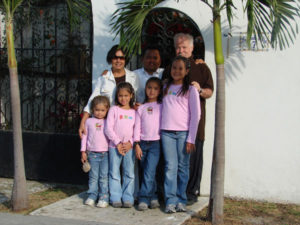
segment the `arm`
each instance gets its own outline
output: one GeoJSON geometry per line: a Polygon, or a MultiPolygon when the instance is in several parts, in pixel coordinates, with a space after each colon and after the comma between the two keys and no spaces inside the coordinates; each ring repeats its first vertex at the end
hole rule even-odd
{"type": "Polygon", "coordinates": [[[198,82],[194,81],[190,83],[196,88],[199,93],[199,94],[202,98],[206,99],[211,97],[213,93],[212,89],[208,88],[201,88],[200,84],[198,82]]]}
{"type": "Polygon", "coordinates": [[[83,116],[81,120],[78,132],[81,139],[84,137],[82,136],[87,134],[87,132],[85,126],[86,121],[89,117],[89,113],[85,112],[84,111],[83,116]]]}
{"type": "Polygon", "coordinates": [[[95,97],[99,95],[100,95],[100,91],[102,86],[103,80],[102,82],[103,77],[101,75],[97,80],[97,82],[93,91],[89,99],[87,104],[84,109],[84,112],[87,112],[89,114],[91,113],[90,110],[91,103],[94,98],[95,97]]]}
{"type": "Polygon", "coordinates": [[[189,143],[194,144],[195,142],[198,126],[198,124],[200,120],[201,112],[199,95],[196,89],[197,88],[192,87],[190,88],[189,99],[189,108],[190,118],[189,127],[189,131],[187,139],[188,144],[189,143]]]}
{"type": "Polygon", "coordinates": [[[84,129],[86,130],[86,134],[82,135],[81,144],[81,162],[83,163],[87,161],[86,147],[87,143],[87,138],[88,128],[87,130],[85,125],[84,129]]]}
{"type": "Polygon", "coordinates": [[[203,85],[202,90],[200,94],[201,97],[205,99],[210,98],[212,96],[214,88],[214,85],[211,72],[209,68],[206,64],[203,64],[201,65],[202,69],[202,73],[206,75],[207,78],[204,84],[203,85]]]}
{"type": "Polygon", "coordinates": [[[139,113],[139,109],[137,112],[136,110],[135,118],[134,133],[133,138],[134,142],[138,142],[140,141],[141,127],[141,118],[139,113]]]}
{"type": "Polygon", "coordinates": [[[86,106],[85,105],[83,116],[81,120],[79,129],[78,131],[80,138],[82,138],[82,134],[85,134],[86,131],[84,127],[85,125],[86,120],[89,118],[90,114],[90,108],[91,102],[93,99],[95,97],[100,94],[101,87],[103,82],[101,76],[98,79],[94,89],[90,97],[86,106]]]}
{"type": "Polygon", "coordinates": [[[143,156],[142,151],[142,150],[139,144],[136,144],[135,147],[136,158],[140,160],[141,160],[142,156],[143,156]]]}
{"type": "Polygon", "coordinates": [[[120,138],[118,137],[114,130],[116,112],[115,111],[115,107],[112,107],[109,111],[107,116],[105,129],[104,131],[108,139],[112,141],[116,146],[121,142],[120,138]]]}

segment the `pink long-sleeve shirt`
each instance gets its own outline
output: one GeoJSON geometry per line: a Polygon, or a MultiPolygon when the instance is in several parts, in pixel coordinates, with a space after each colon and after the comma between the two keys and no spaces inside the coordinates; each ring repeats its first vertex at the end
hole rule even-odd
{"type": "Polygon", "coordinates": [[[162,113],[161,128],[162,130],[181,131],[188,131],[187,142],[194,144],[197,132],[198,125],[200,118],[201,112],[200,105],[200,101],[199,94],[196,88],[190,85],[188,92],[183,96],[182,95],[178,96],[177,93],[179,93],[181,89],[182,85],[170,85],[167,95],[164,96],[163,101],[162,113]]]}
{"type": "Polygon", "coordinates": [[[110,141],[109,143],[109,147],[116,148],[116,144],[117,146],[120,142],[124,143],[130,141],[132,145],[133,143],[133,138],[135,119],[135,115],[136,113],[134,109],[123,109],[118,106],[112,106],[109,111],[107,116],[105,132],[106,135],[110,141]]]}
{"type": "Polygon", "coordinates": [[[89,118],[86,120],[85,127],[87,132],[85,136],[84,134],[81,140],[81,151],[86,151],[101,152],[108,151],[108,140],[105,135],[104,133],[105,123],[105,119],[89,118]]]}
{"type": "Polygon", "coordinates": [[[160,138],[160,129],[161,111],[162,105],[157,103],[158,102],[150,102],[144,104],[140,106],[139,107],[136,114],[136,119],[134,133],[134,141],[141,141],[139,140],[152,141],[159,140],[160,138]]]}

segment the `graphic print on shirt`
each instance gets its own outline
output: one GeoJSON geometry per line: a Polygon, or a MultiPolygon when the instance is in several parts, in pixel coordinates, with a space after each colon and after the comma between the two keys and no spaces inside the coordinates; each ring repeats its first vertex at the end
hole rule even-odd
{"type": "Polygon", "coordinates": [[[175,95],[176,97],[177,93],[170,90],[169,92],[168,90],[168,95],[175,95]]]}
{"type": "Polygon", "coordinates": [[[147,113],[150,115],[153,114],[153,107],[151,106],[150,105],[147,109],[147,113]]]}
{"type": "Polygon", "coordinates": [[[101,131],[102,124],[98,123],[96,123],[95,126],[97,131],[101,131]]]}
{"type": "Polygon", "coordinates": [[[128,119],[132,120],[134,118],[132,116],[124,115],[120,115],[119,118],[120,120],[124,119],[128,119]]]}

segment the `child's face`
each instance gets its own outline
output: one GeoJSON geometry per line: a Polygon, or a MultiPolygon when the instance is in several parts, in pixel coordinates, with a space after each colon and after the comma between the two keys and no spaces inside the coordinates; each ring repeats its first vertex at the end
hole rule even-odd
{"type": "Polygon", "coordinates": [[[160,88],[159,84],[158,84],[155,82],[151,82],[147,84],[146,89],[146,94],[148,98],[149,101],[156,101],[158,96],[159,96],[160,92],[160,88]]]}
{"type": "Polygon", "coordinates": [[[129,93],[127,89],[123,88],[119,90],[118,95],[118,99],[119,103],[123,106],[129,106],[130,101],[133,96],[133,95],[129,93]]]}
{"type": "Polygon", "coordinates": [[[177,60],[172,63],[171,71],[171,75],[175,83],[181,83],[186,75],[188,74],[188,70],[186,68],[185,63],[181,60],[177,60]]]}
{"type": "Polygon", "coordinates": [[[108,110],[107,106],[104,106],[106,105],[99,103],[101,104],[97,104],[93,109],[93,114],[95,118],[101,119],[105,118],[106,115],[108,110]]]}

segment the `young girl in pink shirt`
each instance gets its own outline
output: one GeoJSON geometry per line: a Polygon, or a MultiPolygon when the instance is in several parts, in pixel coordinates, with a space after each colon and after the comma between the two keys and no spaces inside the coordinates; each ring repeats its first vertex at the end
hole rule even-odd
{"type": "Polygon", "coordinates": [[[145,103],[138,108],[136,116],[135,133],[134,137],[135,143],[136,156],[140,161],[142,172],[142,178],[141,187],[139,191],[139,201],[138,210],[147,210],[149,206],[151,208],[155,208],[159,207],[159,204],[156,193],[156,180],[155,182],[156,169],[160,156],[160,124],[161,114],[162,92],[162,83],[160,79],[156,77],[152,77],[146,82],[145,89],[145,103]]]}
{"type": "Polygon", "coordinates": [[[172,63],[171,70],[171,75],[164,88],[164,94],[162,111],[161,130],[161,137],[165,162],[165,174],[164,187],[166,206],[165,212],[168,213],[181,212],[186,211],[185,207],[187,202],[186,189],[189,177],[189,162],[190,152],[195,149],[195,141],[198,125],[200,118],[200,103],[199,94],[196,88],[190,85],[189,74],[190,65],[187,58],[180,56],[176,56],[172,63]]]}
{"type": "Polygon", "coordinates": [[[111,206],[118,208],[123,206],[125,208],[132,208],[134,201],[133,192],[134,194],[134,165],[135,155],[132,149],[133,143],[133,136],[135,120],[135,115],[136,113],[133,107],[135,97],[134,94],[134,90],[131,84],[127,82],[123,82],[118,84],[115,97],[115,105],[110,108],[107,119],[107,124],[105,132],[110,141],[109,144],[109,178],[110,200],[111,206]],[[122,164],[122,169],[122,187],[121,184],[120,167],[122,164]]]}
{"type": "Polygon", "coordinates": [[[96,200],[98,199],[97,207],[103,208],[108,206],[109,195],[108,190],[108,140],[104,134],[105,120],[106,115],[110,105],[108,97],[103,96],[96,96],[91,103],[91,110],[93,114],[93,117],[87,119],[85,124],[86,134],[83,135],[81,142],[81,160],[83,164],[88,160],[91,166],[89,173],[89,184],[88,197],[84,204],[94,206],[96,200]]]}

